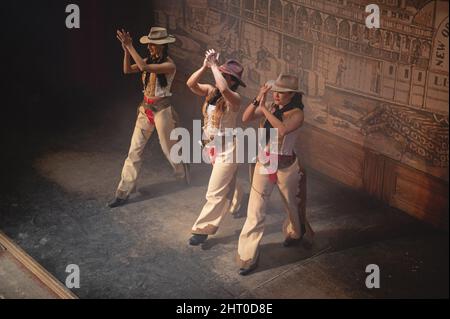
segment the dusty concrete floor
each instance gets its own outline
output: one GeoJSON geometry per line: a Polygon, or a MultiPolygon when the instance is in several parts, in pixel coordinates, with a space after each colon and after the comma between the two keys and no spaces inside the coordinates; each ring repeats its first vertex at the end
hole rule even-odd
{"type": "MultiPolygon", "coordinates": [[[[103,127],[82,133],[75,131],[62,141],[56,136],[50,146],[28,162],[14,178],[14,186],[0,195],[0,228],[61,281],[65,282],[67,264],[78,264],[81,270],[81,288],[73,291],[81,298],[415,298],[448,297],[448,234],[420,223],[403,213],[387,207],[309,170],[308,193],[308,214],[318,237],[311,252],[301,247],[287,249],[282,247],[281,227],[284,217],[279,195],[274,192],[268,213],[266,232],[263,240],[260,266],[252,276],[240,278],[234,261],[239,233],[246,218],[234,219],[229,215],[224,221],[219,233],[202,248],[192,248],[187,245],[191,227],[204,202],[210,167],[204,164],[192,167],[193,185],[187,188],[174,181],[168,163],[164,160],[156,139],[148,145],[139,190],[128,206],[112,210],[104,207],[116,188],[131,134],[133,115],[130,111],[129,116],[117,126],[107,129],[103,127]],[[370,264],[377,264],[381,270],[381,289],[368,290],[365,285],[365,267],[370,264]]],[[[249,190],[246,167],[241,167],[240,179],[249,190]]]]}

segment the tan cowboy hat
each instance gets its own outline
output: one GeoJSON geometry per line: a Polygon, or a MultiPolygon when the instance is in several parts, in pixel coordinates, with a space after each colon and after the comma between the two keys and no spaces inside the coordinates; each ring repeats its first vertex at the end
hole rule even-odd
{"type": "Polygon", "coordinates": [[[267,85],[272,86],[271,90],[275,92],[294,92],[303,94],[299,89],[298,85],[299,81],[298,77],[293,75],[283,74],[281,74],[278,78],[277,80],[271,80],[267,82],[267,85]]]}
{"type": "Polygon", "coordinates": [[[153,44],[160,45],[172,43],[176,42],[176,38],[173,36],[168,34],[167,29],[159,27],[152,27],[148,36],[144,36],[140,38],[140,43],[143,44],[153,44]]]}

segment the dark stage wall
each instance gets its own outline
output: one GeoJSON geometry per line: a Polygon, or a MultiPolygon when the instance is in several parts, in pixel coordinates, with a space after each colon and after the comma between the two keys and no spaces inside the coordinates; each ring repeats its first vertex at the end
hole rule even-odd
{"type": "MultiPolygon", "coordinates": [[[[2,45],[3,65],[2,104],[1,147],[2,151],[1,162],[2,184],[11,186],[15,179],[13,170],[21,170],[36,153],[52,145],[53,138],[74,131],[82,131],[101,124],[105,115],[116,111],[112,105],[119,96],[127,96],[137,101],[140,88],[138,78],[133,81],[122,75],[122,64],[123,52],[115,34],[117,28],[128,27],[136,43],[140,36],[147,34],[152,23],[153,13],[151,1],[135,0],[129,2],[105,0],[81,0],[75,1],[42,0],[25,2],[9,1],[2,5],[2,45]],[[81,12],[81,29],[67,29],[65,23],[67,15],[66,6],[71,3],[79,4],[81,12]]],[[[137,46],[142,54],[146,54],[145,47],[137,46]]]]}

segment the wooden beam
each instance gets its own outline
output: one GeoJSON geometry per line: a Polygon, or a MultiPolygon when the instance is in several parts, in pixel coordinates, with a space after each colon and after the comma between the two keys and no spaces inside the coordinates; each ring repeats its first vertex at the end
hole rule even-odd
{"type": "Polygon", "coordinates": [[[59,299],[78,299],[78,297],[65,287],[53,276],[10,239],[2,232],[0,230],[0,250],[2,250],[2,247],[9,253],[41,282],[56,295],[59,299]]]}

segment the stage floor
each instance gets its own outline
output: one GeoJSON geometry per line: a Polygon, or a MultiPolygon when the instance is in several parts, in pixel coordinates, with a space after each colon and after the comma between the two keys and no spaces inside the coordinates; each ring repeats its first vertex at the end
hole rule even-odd
{"type": "MultiPolygon", "coordinates": [[[[226,217],[217,236],[212,237],[203,247],[190,247],[187,243],[192,225],[203,206],[210,169],[208,165],[194,165],[192,169],[193,185],[187,188],[172,179],[170,166],[164,159],[156,138],[148,145],[138,191],[127,206],[112,210],[105,205],[115,191],[131,134],[131,125],[111,130],[98,130],[74,135],[59,142],[57,136],[52,146],[45,149],[15,176],[14,186],[0,195],[0,228],[60,281],[65,283],[67,264],[77,264],[81,272],[81,287],[72,291],[80,298],[415,298],[448,297],[448,234],[435,229],[314,172],[308,171],[308,215],[317,234],[316,242],[312,250],[301,248],[283,248],[281,226],[285,216],[278,193],[274,192],[268,212],[259,268],[250,276],[243,278],[238,275],[235,260],[238,236],[246,218],[234,219],[230,216],[226,217]],[[369,290],[366,286],[366,267],[369,263],[379,265],[381,273],[381,289],[369,290]]],[[[242,165],[239,177],[248,193],[249,189],[247,167],[242,165]]]]}

